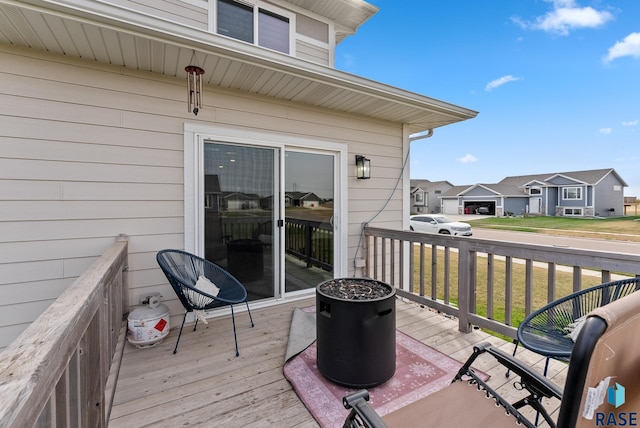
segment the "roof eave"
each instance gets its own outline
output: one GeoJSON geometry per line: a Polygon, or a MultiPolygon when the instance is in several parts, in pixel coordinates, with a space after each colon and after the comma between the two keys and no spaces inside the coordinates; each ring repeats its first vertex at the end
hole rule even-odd
{"type": "MultiPolygon", "coordinates": [[[[307,84],[320,85],[321,89],[303,99],[278,94],[269,96],[289,100],[408,125],[409,132],[413,134],[477,117],[478,112],[459,106],[304,60],[194,28],[106,3],[84,0],[68,0],[64,2],[45,0],[0,0],[0,7],[16,7],[82,23],[171,46],[185,52],[195,51],[201,54],[213,56],[297,79],[307,84]],[[345,103],[335,97],[324,97],[315,93],[325,93],[324,88],[346,94],[353,102],[345,103]]],[[[176,76],[183,77],[182,67],[176,67],[176,76]]]]}

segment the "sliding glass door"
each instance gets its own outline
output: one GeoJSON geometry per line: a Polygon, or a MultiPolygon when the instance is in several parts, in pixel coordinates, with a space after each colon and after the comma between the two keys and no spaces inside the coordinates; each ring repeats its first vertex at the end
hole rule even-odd
{"type": "Polygon", "coordinates": [[[334,156],[330,154],[288,150],[285,153],[285,190],[284,195],[285,215],[284,230],[285,252],[285,288],[287,293],[313,288],[319,283],[333,276],[334,260],[334,156]]]}
{"type": "Polygon", "coordinates": [[[334,220],[336,155],[326,152],[286,148],[282,146],[254,146],[228,143],[223,141],[205,140],[203,146],[202,185],[203,193],[203,244],[204,257],[224,267],[243,283],[251,301],[281,297],[286,293],[303,293],[325,280],[333,277],[335,258],[334,220]]]}
{"type": "Polygon", "coordinates": [[[277,265],[274,256],[274,225],[276,224],[278,176],[276,172],[279,159],[279,149],[226,144],[218,142],[205,142],[204,147],[204,249],[206,258],[224,267],[238,279],[247,289],[249,300],[255,300],[276,297],[281,293],[276,285],[277,265]]]}

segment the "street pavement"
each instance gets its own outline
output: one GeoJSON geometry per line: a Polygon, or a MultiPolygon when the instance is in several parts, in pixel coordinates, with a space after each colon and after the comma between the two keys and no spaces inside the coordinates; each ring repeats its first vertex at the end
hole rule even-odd
{"type": "MultiPolygon", "coordinates": [[[[477,238],[522,243],[541,245],[559,246],[569,248],[604,251],[615,253],[640,254],[640,242],[615,241],[595,238],[587,238],[560,236],[537,233],[489,229],[473,227],[473,237],[477,238]]],[[[470,221],[476,219],[485,218],[488,216],[470,215],[447,215],[450,219],[458,221],[470,221]]]]}

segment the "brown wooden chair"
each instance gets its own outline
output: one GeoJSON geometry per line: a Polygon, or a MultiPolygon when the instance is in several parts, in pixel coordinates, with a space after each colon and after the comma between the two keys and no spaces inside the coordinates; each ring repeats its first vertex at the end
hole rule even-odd
{"type": "Polygon", "coordinates": [[[445,427],[513,427],[517,422],[527,427],[535,427],[535,423],[526,418],[521,412],[522,407],[530,406],[544,417],[549,426],[562,428],[633,425],[633,419],[637,426],[640,404],[640,293],[633,293],[590,312],[577,339],[571,355],[564,391],[559,388],[542,375],[512,356],[493,347],[488,343],[474,348],[474,352],[457,374],[450,386],[389,414],[380,417],[367,403],[368,393],[362,390],[343,398],[344,407],[351,410],[343,427],[407,427],[422,426],[445,427]],[[471,365],[480,355],[490,355],[521,378],[514,378],[517,386],[527,391],[527,397],[510,404],[475,375],[471,365]],[[553,419],[541,406],[542,398],[556,398],[561,400],[557,420],[553,419]]]}

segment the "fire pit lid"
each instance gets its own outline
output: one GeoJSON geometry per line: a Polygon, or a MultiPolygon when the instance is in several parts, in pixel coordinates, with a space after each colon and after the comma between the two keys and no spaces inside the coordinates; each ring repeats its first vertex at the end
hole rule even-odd
{"type": "Polygon", "coordinates": [[[395,289],[386,283],[367,278],[337,278],[322,282],[317,287],[318,293],[329,298],[350,301],[372,301],[386,298],[395,293],[395,289]]]}

